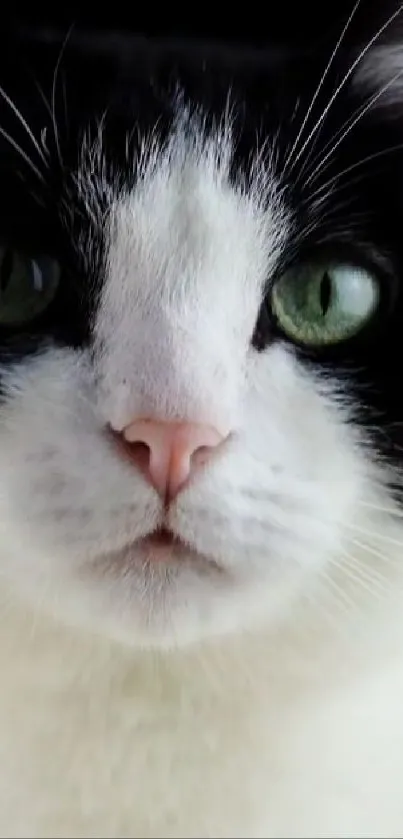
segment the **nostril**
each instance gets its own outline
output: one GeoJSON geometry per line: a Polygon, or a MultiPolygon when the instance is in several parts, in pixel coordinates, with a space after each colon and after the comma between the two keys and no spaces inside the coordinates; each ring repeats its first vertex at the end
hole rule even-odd
{"type": "Polygon", "coordinates": [[[202,466],[207,463],[210,458],[212,453],[212,449],[207,446],[202,446],[194,451],[190,458],[191,466],[202,466]]]}
{"type": "Polygon", "coordinates": [[[135,463],[138,468],[144,473],[146,473],[148,469],[150,460],[150,447],[144,442],[140,442],[131,443],[127,442],[123,435],[117,432],[113,429],[109,427],[108,431],[111,436],[121,455],[122,455],[128,460],[135,463]]]}
{"type": "Polygon", "coordinates": [[[147,472],[149,466],[151,453],[150,448],[147,444],[142,442],[130,443],[124,443],[127,453],[131,460],[135,462],[139,469],[143,472],[147,472]]]}

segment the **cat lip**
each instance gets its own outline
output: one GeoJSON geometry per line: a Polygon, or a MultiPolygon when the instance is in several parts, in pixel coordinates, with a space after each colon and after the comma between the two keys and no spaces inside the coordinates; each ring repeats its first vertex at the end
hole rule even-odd
{"type": "Polygon", "coordinates": [[[197,550],[168,527],[162,525],[138,540],[137,545],[147,557],[151,561],[165,560],[166,561],[187,558],[192,555],[196,556],[200,556],[197,550]]]}
{"type": "Polygon", "coordinates": [[[203,563],[221,572],[220,567],[214,559],[215,558],[202,554],[191,544],[184,540],[167,526],[162,525],[142,538],[137,542],[137,546],[145,553],[148,560],[152,562],[181,560],[188,561],[193,559],[198,564],[203,563]]]}
{"type": "Polygon", "coordinates": [[[171,530],[165,526],[161,526],[146,536],[141,539],[141,544],[150,547],[157,547],[166,548],[178,546],[185,546],[185,543],[171,530]]]}

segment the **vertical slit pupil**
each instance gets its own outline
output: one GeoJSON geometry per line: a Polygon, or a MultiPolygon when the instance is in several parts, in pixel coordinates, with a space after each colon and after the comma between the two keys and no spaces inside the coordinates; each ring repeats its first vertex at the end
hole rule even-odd
{"type": "Polygon", "coordinates": [[[320,287],[320,304],[322,311],[323,316],[326,315],[330,305],[332,293],[332,285],[330,277],[328,272],[326,271],[323,276],[320,287]]]}
{"type": "Polygon", "coordinates": [[[14,262],[14,257],[12,249],[7,249],[4,254],[3,260],[2,260],[0,268],[0,287],[3,292],[7,289],[12,274],[14,262]]]}

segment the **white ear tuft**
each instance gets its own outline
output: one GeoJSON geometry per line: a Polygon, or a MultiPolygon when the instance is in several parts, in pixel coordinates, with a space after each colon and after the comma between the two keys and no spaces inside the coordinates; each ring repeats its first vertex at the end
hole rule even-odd
{"type": "Polygon", "coordinates": [[[358,65],[354,77],[354,87],[366,95],[370,94],[379,95],[375,103],[381,107],[384,105],[388,106],[398,102],[403,102],[403,42],[373,47],[358,65]]]}

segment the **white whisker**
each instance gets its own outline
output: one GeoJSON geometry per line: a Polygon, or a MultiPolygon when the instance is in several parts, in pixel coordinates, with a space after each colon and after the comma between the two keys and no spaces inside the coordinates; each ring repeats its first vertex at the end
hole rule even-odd
{"type": "Polygon", "coordinates": [[[17,152],[35,174],[42,183],[46,183],[43,175],[39,169],[35,165],[26,153],[6,131],[0,126],[0,133],[10,144],[17,152]]]}
{"type": "Polygon", "coordinates": [[[337,595],[338,599],[338,605],[342,604],[344,606],[348,609],[357,607],[354,601],[347,593],[328,572],[327,569],[323,569],[321,575],[322,578],[326,583],[329,589],[333,590],[333,595],[337,595]]]}
{"type": "Polygon", "coordinates": [[[64,119],[66,131],[68,131],[69,124],[68,115],[67,99],[66,82],[64,74],[62,77],[62,94],[63,98],[64,114],[64,119]]]}
{"type": "Polygon", "coordinates": [[[372,539],[376,539],[403,549],[403,541],[398,540],[393,537],[386,534],[378,533],[359,526],[353,524],[347,525],[349,524],[345,525],[354,532],[360,533],[372,539]]]}
{"type": "Polygon", "coordinates": [[[47,111],[50,117],[52,117],[52,114],[51,107],[47,98],[46,97],[44,92],[41,86],[38,81],[34,78],[34,83],[38,91],[47,111]]]}
{"type": "Polygon", "coordinates": [[[361,550],[369,553],[381,561],[390,565],[394,563],[395,559],[381,553],[373,547],[367,544],[362,542],[355,537],[351,541],[351,543],[361,550]]]}
{"type": "Polygon", "coordinates": [[[48,152],[47,141],[47,128],[46,126],[42,129],[41,134],[41,143],[46,153],[50,153],[48,152]]]}
{"type": "Polygon", "coordinates": [[[369,580],[362,575],[360,571],[345,563],[342,567],[342,573],[352,582],[357,584],[362,589],[372,596],[380,598],[388,592],[388,588],[379,584],[376,585],[374,580],[369,580]]]}
{"type": "Polygon", "coordinates": [[[387,514],[396,518],[403,518],[403,511],[398,510],[397,508],[384,506],[365,501],[360,501],[361,505],[368,508],[384,514],[387,514]]]}
{"type": "Polygon", "coordinates": [[[369,155],[352,164],[339,172],[330,178],[315,191],[310,194],[310,201],[311,201],[324,190],[331,188],[332,183],[339,180],[347,174],[359,167],[371,161],[384,156],[395,151],[399,151],[403,150],[403,143],[400,143],[369,155]]]}
{"type": "Polygon", "coordinates": [[[337,146],[333,146],[344,131],[348,129],[356,117],[364,113],[368,100],[366,102],[362,103],[334,134],[321,150],[320,155],[317,155],[311,160],[315,143],[313,143],[298,174],[298,181],[301,181],[306,172],[310,173],[318,164],[320,172],[322,168],[321,163],[325,160],[324,156],[328,149],[333,149],[337,146]]]}
{"type": "Polygon", "coordinates": [[[59,54],[55,67],[52,84],[51,109],[52,120],[57,154],[61,165],[63,165],[60,146],[59,135],[57,126],[55,104],[56,106],[56,87],[58,74],[60,66],[68,40],[74,27],[74,22],[69,28],[62,45],[59,54]]]}
{"type": "Polygon", "coordinates": [[[305,182],[305,186],[309,186],[309,183],[314,182],[322,171],[324,167],[325,162],[333,155],[335,151],[355,126],[375,103],[403,74],[403,70],[400,70],[397,74],[382,87],[377,93],[372,96],[365,106],[361,108],[358,114],[346,128],[339,138],[322,158],[320,162],[308,177],[305,182]]]}
{"type": "Polygon", "coordinates": [[[0,85],[0,94],[7,103],[12,110],[16,116],[20,123],[24,128],[37,151],[39,156],[46,167],[48,166],[46,158],[39,144],[27,122],[15,104],[12,100],[6,93],[0,85]]]}
{"type": "Polygon", "coordinates": [[[403,9],[403,4],[400,4],[398,8],[377,31],[359,54],[343,77],[341,81],[336,88],[324,110],[306,139],[293,162],[292,167],[293,169],[323,122],[337,97],[358,65],[373,45],[380,37],[384,31],[388,28],[395,18],[400,14],[403,9]]]}
{"type": "Polygon", "coordinates": [[[329,71],[331,67],[346,33],[355,14],[357,9],[360,4],[361,0],[356,0],[356,2],[341,33],[319,82],[298,132],[297,136],[289,152],[284,165],[284,169],[286,169],[296,149],[312,110],[329,71]]]}
{"type": "MultiPolygon", "coordinates": [[[[347,551],[342,551],[342,555],[347,561],[349,565],[355,569],[357,573],[370,583],[377,583],[380,589],[386,590],[390,587],[390,583],[387,577],[376,569],[371,567],[368,568],[363,561],[347,551]]],[[[345,566],[345,562],[341,564],[342,570],[345,566]]]]}

